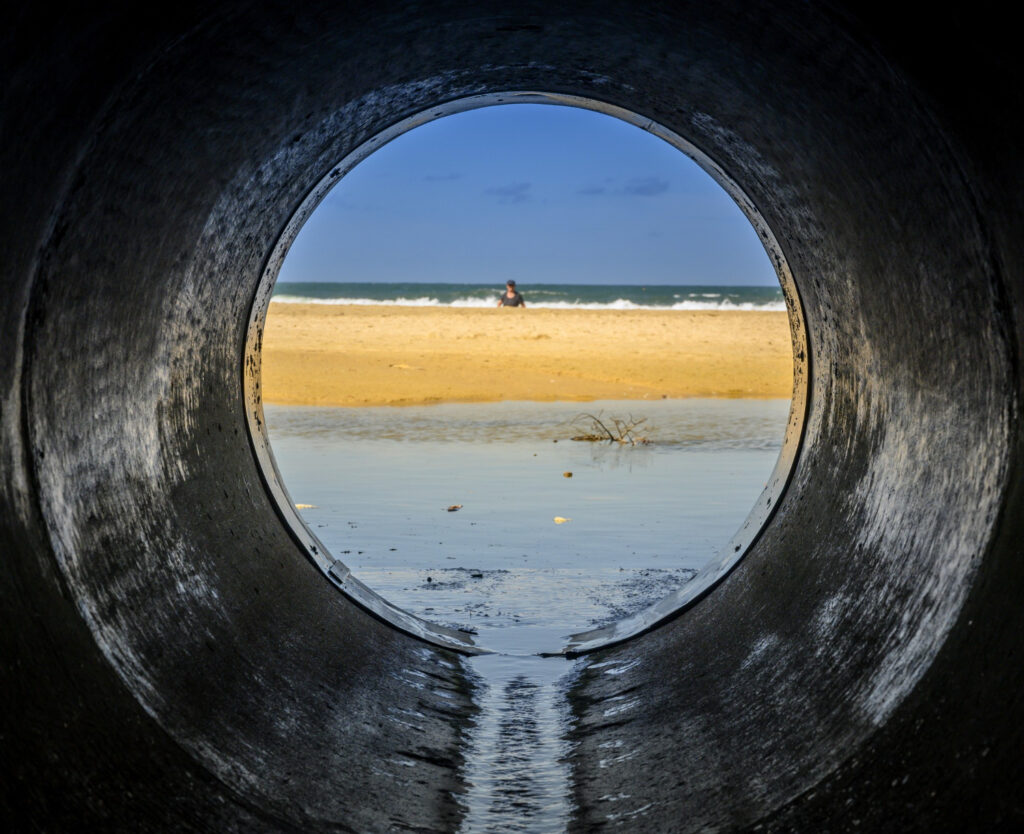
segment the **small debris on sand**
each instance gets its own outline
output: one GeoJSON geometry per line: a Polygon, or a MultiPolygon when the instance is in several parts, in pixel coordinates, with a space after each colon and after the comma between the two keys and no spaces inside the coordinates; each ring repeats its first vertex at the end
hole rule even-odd
{"type": "Polygon", "coordinates": [[[553,520],[555,524],[563,524],[571,521],[571,518],[562,517],[557,515],[553,520]]]}
{"type": "Polygon", "coordinates": [[[453,512],[457,511],[464,506],[460,504],[455,504],[447,507],[447,512],[453,512]]]}
{"type": "Polygon", "coordinates": [[[574,474],[570,471],[566,471],[564,472],[563,473],[563,477],[568,478],[572,478],[574,474]]]}
{"type": "Polygon", "coordinates": [[[310,509],[317,508],[316,505],[301,503],[295,504],[295,509],[310,509]]]}

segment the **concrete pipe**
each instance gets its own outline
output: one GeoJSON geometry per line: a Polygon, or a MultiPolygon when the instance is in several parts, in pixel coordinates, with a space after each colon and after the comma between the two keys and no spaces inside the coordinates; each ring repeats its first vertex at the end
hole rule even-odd
{"type": "Polygon", "coordinates": [[[248,432],[243,384],[247,326],[257,290],[296,211],[337,162],[394,125],[464,98],[515,90],[579,97],[644,116],[697,146],[743,191],[784,252],[802,303],[808,345],[804,436],[785,492],[745,557],[700,601],[654,629],[594,654],[572,688],[572,827],[581,830],[994,830],[1022,823],[1022,526],[1019,332],[1022,308],[1020,63],[1010,60],[1007,22],[972,14],[904,25],[871,6],[790,2],[477,4],[442,1],[419,4],[252,3],[178,4],[151,18],[132,6],[66,10],[48,3],[17,11],[3,38],[3,237],[0,390],[0,571],[3,787],[0,812],[9,830],[456,830],[461,820],[463,729],[474,710],[474,686],[453,646],[412,635],[343,594],[315,570],[269,492],[248,432]]]}

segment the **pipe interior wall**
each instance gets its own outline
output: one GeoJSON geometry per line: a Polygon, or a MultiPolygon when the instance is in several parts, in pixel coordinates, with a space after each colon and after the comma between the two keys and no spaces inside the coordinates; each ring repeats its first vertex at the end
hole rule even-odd
{"type": "Polygon", "coordinates": [[[277,239],[308,192],[346,154],[399,120],[462,97],[511,89],[587,97],[648,116],[701,148],[743,189],[777,236],[801,296],[809,345],[808,416],[790,486],[755,546],[716,591],[665,626],[595,656],[571,691],[574,827],[616,824],[628,830],[817,829],[986,830],[1020,821],[1022,521],[1019,349],[1024,261],[1020,127],[1004,114],[1020,89],[1020,68],[983,39],[985,23],[956,18],[914,42],[888,16],[856,6],[761,2],[595,3],[362,4],[356,11],[325,2],[183,4],[158,21],[50,8],[22,12],[4,42],[4,174],[0,392],[0,576],[4,773],[0,814],[24,827],[289,830],[457,829],[463,731],[474,710],[474,681],[456,655],[418,642],[352,605],[313,570],[275,510],[249,444],[242,392],[242,358],[252,298],[277,239]],[[642,798],[635,816],[610,819],[610,796],[642,798]],[[957,45],[960,71],[951,72],[947,48],[957,45]]]}

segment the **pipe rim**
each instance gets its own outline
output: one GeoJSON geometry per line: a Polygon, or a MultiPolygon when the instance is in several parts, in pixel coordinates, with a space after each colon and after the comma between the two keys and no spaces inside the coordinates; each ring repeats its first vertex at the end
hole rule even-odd
{"type": "Polygon", "coordinates": [[[625,642],[653,630],[697,604],[717,587],[753,547],[783,498],[802,447],[807,410],[811,357],[802,304],[793,274],[777,237],[753,201],[732,177],[700,147],[654,120],[629,109],[589,97],[534,90],[508,90],[462,97],[427,108],[399,121],[365,141],[330,168],[300,202],[278,238],[262,270],[250,311],[241,369],[246,422],[257,467],[272,502],[289,533],[311,563],[335,588],[365,611],[405,633],[433,645],[469,655],[490,654],[494,651],[476,643],[471,632],[446,627],[404,611],[358,579],[343,561],[333,556],[297,511],[275,460],[264,417],[260,374],[262,341],[272,293],[283,261],[306,221],[344,176],[381,147],[410,130],[446,116],[490,106],[528,104],[575,107],[607,115],[640,128],[666,142],[694,161],[730,196],[753,227],[775,269],[787,308],[793,351],[793,391],[782,448],[765,486],[738,530],[687,584],[640,611],[604,627],[572,633],[562,647],[538,653],[543,656],[576,657],[625,642]]]}

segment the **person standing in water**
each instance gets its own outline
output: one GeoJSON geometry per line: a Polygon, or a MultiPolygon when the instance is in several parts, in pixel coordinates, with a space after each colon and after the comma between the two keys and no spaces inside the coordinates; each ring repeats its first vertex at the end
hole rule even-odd
{"type": "Polygon", "coordinates": [[[513,280],[508,280],[506,286],[506,290],[502,295],[498,302],[497,307],[509,306],[510,307],[521,307],[525,309],[526,305],[522,296],[516,289],[516,282],[513,280]]]}

